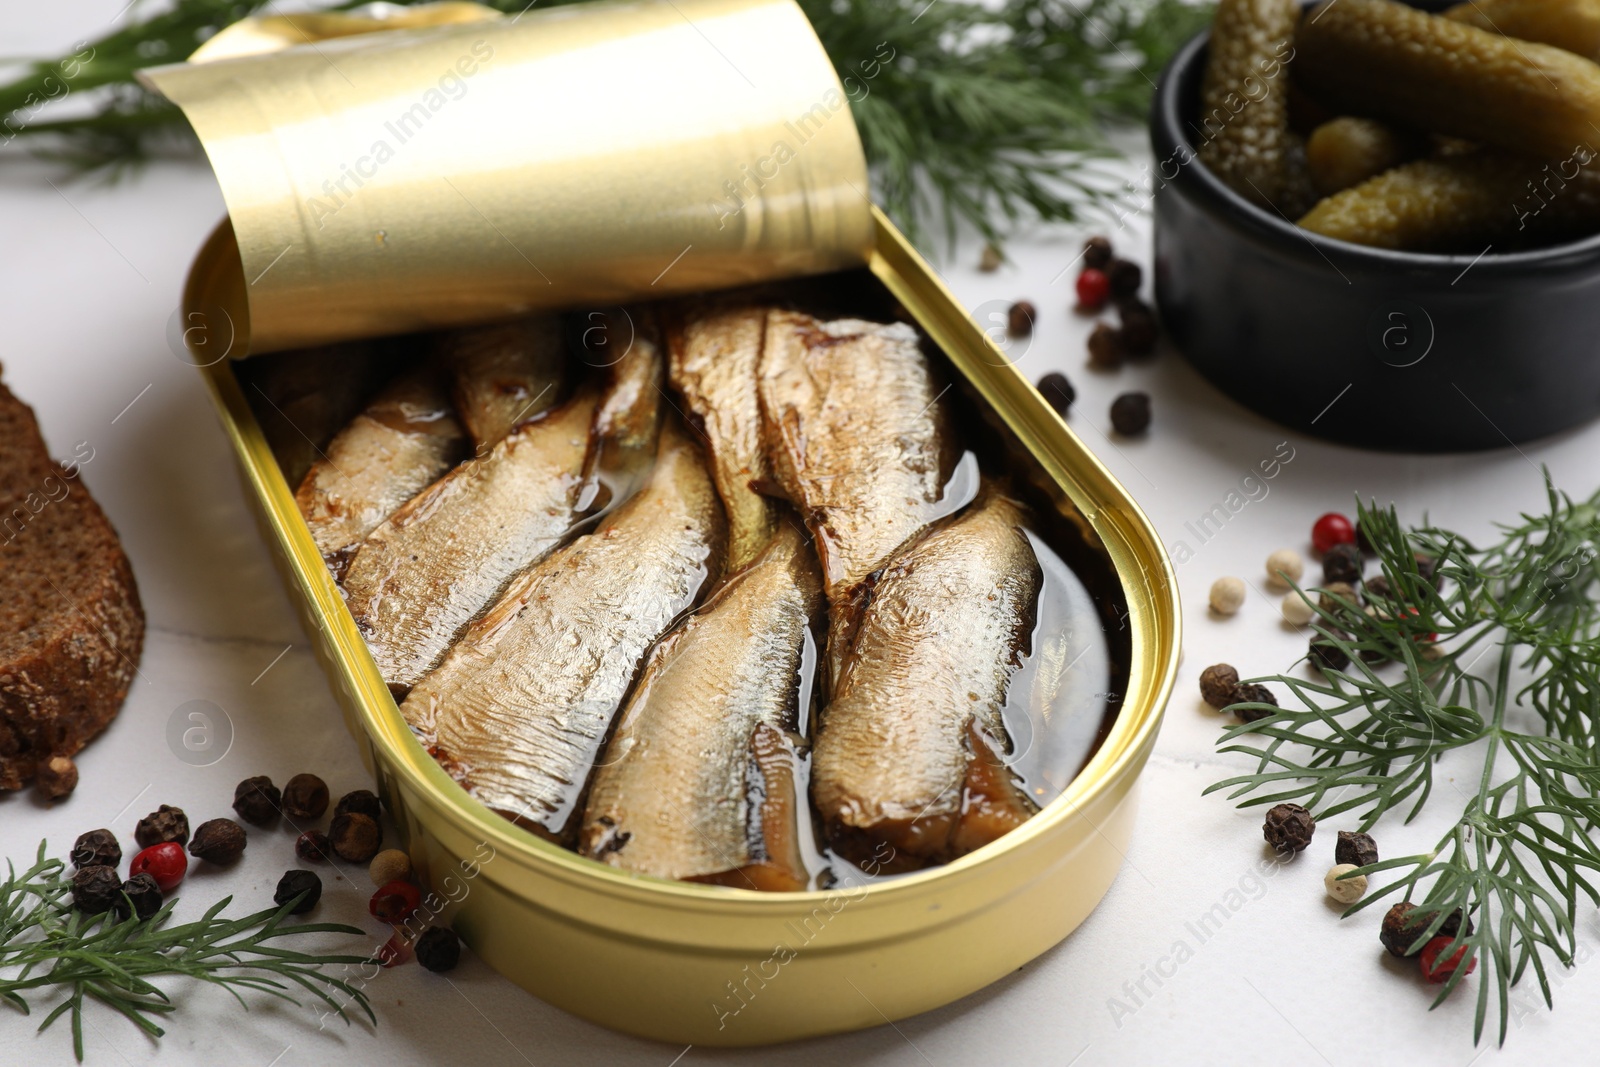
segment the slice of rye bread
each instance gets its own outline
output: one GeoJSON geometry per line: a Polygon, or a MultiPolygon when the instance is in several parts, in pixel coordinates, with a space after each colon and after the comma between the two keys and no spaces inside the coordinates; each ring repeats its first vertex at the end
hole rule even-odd
{"type": "Polygon", "coordinates": [[[0,383],[0,790],[15,790],[27,784],[51,756],[72,756],[110,723],[126,697],[142,651],[145,622],[132,570],[113,529],[78,477],[78,469],[51,460],[31,409],[0,383]]]}

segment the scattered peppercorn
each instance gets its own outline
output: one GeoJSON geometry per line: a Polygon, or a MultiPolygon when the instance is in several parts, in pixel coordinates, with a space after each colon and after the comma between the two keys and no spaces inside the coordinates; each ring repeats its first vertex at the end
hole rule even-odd
{"type": "Polygon", "coordinates": [[[1332,546],[1323,554],[1323,569],[1325,582],[1341,582],[1353,585],[1361,579],[1364,562],[1359,550],[1354,544],[1344,543],[1332,546]]]}
{"type": "Polygon", "coordinates": [[[1058,414],[1065,416],[1076,399],[1076,390],[1065,375],[1058,372],[1050,372],[1040,378],[1036,387],[1043,397],[1058,414]]]}
{"type": "Polygon", "coordinates": [[[380,887],[388,883],[405,879],[410,875],[412,867],[409,857],[405,852],[398,849],[387,849],[378,853],[371,862],[368,873],[373,884],[380,887]]]}
{"type": "Polygon", "coordinates": [[[426,969],[435,973],[447,971],[456,967],[460,958],[461,945],[459,937],[448,927],[432,926],[421,935],[416,944],[415,951],[417,962],[426,969]]]}
{"type": "MultiPolygon", "coordinates": [[[[1468,945],[1462,945],[1446,959],[1440,961],[1439,956],[1445,952],[1454,941],[1453,937],[1440,935],[1430,939],[1421,952],[1419,964],[1422,973],[1427,980],[1434,983],[1442,983],[1448,980],[1461,965],[1469,950],[1468,945]]],[[[1465,974],[1472,974],[1477,962],[1475,957],[1466,962],[1465,974]]]]}
{"type": "Polygon", "coordinates": [[[162,891],[156,879],[149,872],[135,874],[121,884],[118,898],[113,906],[119,918],[127,918],[131,912],[141,920],[149,919],[160,910],[163,900],[162,891]]]}
{"type": "Polygon", "coordinates": [[[331,823],[328,835],[331,846],[338,856],[352,863],[369,863],[379,850],[382,839],[381,826],[372,818],[359,812],[352,811],[336,816],[331,823]]]}
{"type": "Polygon", "coordinates": [[[329,860],[332,854],[331,844],[326,834],[318,830],[308,830],[298,836],[295,845],[295,853],[300,860],[308,862],[321,862],[329,860]]]}
{"type": "Polygon", "coordinates": [[[299,820],[320,818],[327,810],[329,803],[329,790],[324,781],[314,774],[302,773],[294,776],[286,784],[282,792],[282,809],[290,818],[299,820]]]}
{"type": "Polygon", "coordinates": [[[1007,335],[1014,338],[1021,338],[1031,335],[1036,314],[1036,307],[1028,300],[1019,300],[1011,305],[1008,311],[1007,322],[1007,335]]]}
{"type": "Polygon", "coordinates": [[[385,884],[378,888],[369,901],[369,912],[373,917],[390,924],[400,923],[413,914],[421,902],[421,894],[417,887],[408,882],[396,880],[385,884]]]}
{"type": "Polygon", "coordinates": [[[1367,600],[1371,601],[1375,598],[1393,599],[1392,588],[1387,577],[1380,574],[1367,579],[1363,584],[1363,592],[1367,600]]]}
{"type": "Polygon", "coordinates": [[[133,857],[129,866],[130,876],[145,873],[151,874],[163,892],[170,892],[180,884],[187,870],[188,862],[182,845],[175,842],[162,842],[144,849],[133,857]]]}
{"type": "Polygon", "coordinates": [[[1147,430],[1151,420],[1151,404],[1149,396],[1142,392],[1132,392],[1119,395],[1111,405],[1110,416],[1113,427],[1117,433],[1128,436],[1141,434],[1147,430]]]}
{"type": "Polygon", "coordinates": [[[334,816],[355,812],[365,815],[376,822],[381,818],[381,806],[378,798],[371,790],[359,789],[350,792],[341,797],[335,806],[334,816]]]}
{"type": "Polygon", "coordinates": [[[1325,889],[1329,896],[1340,903],[1352,904],[1366,894],[1368,881],[1365,875],[1345,876],[1358,869],[1356,865],[1341,863],[1330,868],[1324,878],[1325,889]]]}
{"type": "Polygon", "coordinates": [[[237,814],[247,822],[264,827],[270,827],[279,820],[282,803],[281,793],[268,776],[256,776],[241,781],[236,788],[233,807],[237,814]]]}
{"type": "Polygon", "coordinates": [[[1083,247],[1082,260],[1086,268],[1102,270],[1111,262],[1113,255],[1113,247],[1109,238],[1099,235],[1095,235],[1086,240],[1083,247]]]}
{"type": "Polygon", "coordinates": [[[1314,549],[1319,553],[1326,552],[1335,545],[1355,542],[1355,533],[1353,525],[1347,517],[1338,513],[1326,513],[1317,519],[1312,528],[1311,536],[1314,549]]]}
{"type": "Polygon", "coordinates": [[[1379,938],[1386,950],[1392,955],[1403,958],[1410,954],[1410,949],[1420,930],[1414,927],[1411,914],[1415,909],[1415,905],[1408,902],[1399,902],[1392,906],[1385,915],[1382,921],[1379,938]]]}
{"type": "Polygon", "coordinates": [[[405,938],[402,932],[397,929],[388,940],[376,951],[376,958],[384,969],[401,965],[409,961],[413,956],[412,946],[405,938]]]}
{"type": "Polygon", "coordinates": [[[1357,832],[1339,831],[1337,835],[1335,858],[1336,863],[1363,867],[1379,862],[1379,856],[1375,841],[1369,834],[1357,832]]]}
{"type": "Polygon", "coordinates": [[[140,820],[136,827],[135,838],[142,849],[159,843],[170,842],[186,845],[190,838],[190,824],[184,811],[180,808],[163,804],[159,809],[140,820]]]}
{"type": "Polygon", "coordinates": [[[1244,582],[1236,577],[1224,577],[1216,580],[1211,587],[1209,595],[1209,604],[1212,610],[1221,615],[1228,616],[1236,614],[1243,605],[1246,597],[1246,588],[1244,582]]]}
{"type": "Polygon", "coordinates": [[[1146,355],[1154,350],[1159,334],[1159,329],[1154,311],[1149,305],[1135,298],[1118,301],[1118,309],[1123,345],[1130,354],[1146,355]]]}
{"type": "Polygon", "coordinates": [[[1307,601],[1297,592],[1290,592],[1284,596],[1281,602],[1281,612],[1285,621],[1296,626],[1303,626],[1309,623],[1315,617],[1315,611],[1311,604],[1307,601]]]}
{"type": "Polygon", "coordinates": [[[79,772],[73,760],[64,755],[55,755],[37,766],[35,773],[35,788],[37,793],[46,799],[55,800],[64,798],[74,792],[79,780],[79,772]]]}
{"type": "Polygon", "coordinates": [[[1437,589],[1440,583],[1440,578],[1437,572],[1437,561],[1433,558],[1421,553],[1414,553],[1419,575],[1422,579],[1437,589]]]}
{"type": "Polygon", "coordinates": [[[1304,575],[1304,565],[1301,556],[1292,549],[1284,548],[1272,552],[1266,560],[1267,579],[1269,586],[1279,589],[1288,589],[1304,575]]]}
{"type": "Polygon", "coordinates": [[[1236,701],[1234,694],[1239,685],[1239,675],[1234,667],[1224,662],[1207,667],[1200,675],[1199,684],[1202,697],[1209,706],[1221,710],[1236,701]]]}
{"type": "Polygon", "coordinates": [[[1345,582],[1331,582],[1320,590],[1318,605],[1324,613],[1337,614],[1341,612],[1349,612],[1361,606],[1361,599],[1355,587],[1345,582]]]}
{"type": "Polygon", "coordinates": [[[1086,343],[1090,366],[1099,369],[1112,369],[1121,365],[1126,355],[1119,330],[1103,322],[1097,324],[1091,332],[1086,343]]]}
{"type": "MultiPolygon", "coordinates": [[[[1321,670],[1342,670],[1349,665],[1349,655],[1331,638],[1318,634],[1309,639],[1308,656],[1311,662],[1321,670]]],[[[1348,635],[1340,634],[1339,638],[1348,640],[1348,635]]]]}
{"type": "Polygon", "coordinates": [[[108,865],[93,864],[79,868],[73,876],[71,891],[74,904],[79,910],[87,914],[100,914],[115,906],[121,890],[122,882],[115,869],[108,865]]]}
{"type": "Polygon", "coordinates": [[[1300,805],[1292,803],[1280,803],[1268,811],[1263,824],[1263,834],[1267,843],[1279,852],[1300,852],[1308,846],[1314,833],[1315,821],[1309,810],[1300,805]]]}
{"type": "Polygon", "coordinates": [[[985,273],[989,273],[998,269],[1002,264],[1004,259],[1002,251],[992,243],[986,243],[981,251],[977,269],[985,273]]]}
{"type": "MultiPolygon", "coordinates": [[[[1270,705],[1274,708],[1278,707],[1275,697],[1269,688],[1259,683],[1246,683],[1240,685],[1236,691],[1234,701],[1239,704],[1250,703],[1270,705]]],[[[1263,708],[1235,708],[1236,713],[1242,722],[1255,722],[1272,716],[1276,712],[1263,708]]]]}
{"type": "Polygon", "coordinates": [[[1142,270],[1138,264],[1126,259],[1113,258],[1104,271],[1109,281],[1111,294],[1120,298],[1131,297],[1137,294],[1142,283],[1142,270]]]}
{"type": "Polygon", "coordinates": [[[206,821],[197,828],[189,845],[189,853],[206,862],[218,865],[231,864],[239,858],[247,844],[247,836],[243,828],[231,820],[223,818],[206,821]]]}
{"type": "Polygon", "coordinates": [[[1087,267],[1080,272],[1075,284],[1075,288],[1078,301],[1078,310],[1083,313],[1096,313],[1105,306],[1112,292],[1111,282],[1105,271],[1091,267],[1087,267]]]}
{"type": "Polygon", "coordinates": [[[303,898],[290,909],[290,914],[302,914],[311,910],[319,901],[322,890],[322,882],[317,873],[301,869],[288,870],[280,879],[276,887],[273,898],[275,904],[282,907],[299,897],[303,898]]]}
{"type": "Polygon", "coordinates": [[[103,865],[115,868],[121,863],[122,851],[115,835],[108,829],[99,829],[85,832],[77,838],[69,855],[75,868],[103,865]]]}

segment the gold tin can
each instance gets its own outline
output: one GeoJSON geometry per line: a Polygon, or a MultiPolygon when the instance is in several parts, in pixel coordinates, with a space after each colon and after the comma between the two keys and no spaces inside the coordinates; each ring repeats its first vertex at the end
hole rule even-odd
{"type": "MultiPolygon", "coordinates": [[[[243,249],[226,221],[199,252],[184,293],[184,314],[201,318],[189,336],[259,515],[341,707],[420,872],[467,943],[493,967],[540,998],[602,1025],[663,1041],[721,1046],[754,1045],[869,1027],[938,1007],[983,987],[1057,944],[1089,914],[1111,884],[1129,844],[1136,807],[1135,784],[1153,746],[1178,663],[1179,615],[1171,564],[1141,510],[966,313],[888,219],[869,204],[849,205],[836,192],[858,178],[859,146],[846,109],[832,172],[809,174],[786,194],[760,206],[771,216],[799,212],[756,238],[740,230],[729,242],[771,241],[744,260],[731,242],[698,266],[683,290],[726,288],[756,279],[866,269],[845,283],[881,286],[927,334],[1026,480],[1048,498],[1117,589],[1125,635],[1122,706],[1100,746],[1061,796],[1005,838],[945,866],[837,891],[767,894],[632,876],[560,849],[494,814],[463,792],[411,736],[312,540],[233,361],[206,354],[232,337],[234,352],[374,335],[504,314],[533,290],[503,287],[512,307],[472,301],[466,313],[438,295],[400,326],[372,314],[384,298],[369,289],[319,297],[311,330],[278,322],[296,285],[327,266],[314,255],[294,270],[300,281],[262,302],[249,280],[263,227],[299,225],[264,214],[249,224],[254,249],[243,249]],[[221,338],[210,316],[220,307],[244,317],[221,338]],[[801,217],[833,219],[825,230],[795,224],[801,217]]],[[[787,0],[592,5],[615,34],[669,12],[682,21],[737,11],[788,29],[801,66],[813,67],[820,45],[792,33],[798,10],[787,0]]],[[[598,265],[569,289],[561,304],[658,294],[638,262],[598,265]]],[[[428,270],[459,295],[451,270],[466,270],[459,249],[428,270]]],[[[590,215],[600,255],[620,241],[602,214],[590,215]]],[[[299,211],[305,202],[260,178],[262,198],[299,211]]],[[[641,217],[643,243],[679,235],[641,217]]],[[[281,164],[267,138],[254,165],[263,171],[281,164]]],[[[695,224],[709,243],[723,234],[704,216],[695,224]]],[[[548,11],[543,18],[580,18],[576,8],[548,11]]],[[[362,258],[355,244],[339,244],[337,254],[362,258]]],[[[448,251],[447,232],[426,239],[448,251]]]]}

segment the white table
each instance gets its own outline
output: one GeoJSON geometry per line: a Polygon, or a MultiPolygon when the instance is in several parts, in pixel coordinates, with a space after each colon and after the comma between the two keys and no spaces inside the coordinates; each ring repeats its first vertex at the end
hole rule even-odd
{"type": "MultiPolygon", "coordinates": [[[[951,1065],[972,1062],[1302,1064],[1358,1062],[1380,1049],[1408,1061],[1464,1067],[1479,1051],[1470,1043],[1471,988],[1428,1015],[1433,988],[1377,946],[1374,912],[1342,923],[1321,889],[1338,819],[1322,827],[1310,852],[1261,881],[1260,812],[1241,813],[1201,788],[1245,766],[1213,751],[1220,718],[1200,704],[1194,680],[1206,664],[1226,659],[1247,673],[1276,673],[1304,648],[1261,590],[1265,555],[1284,544],[1305,551],[1311,519],[1362,494],[1481,536],[1494,518],[1541,506],[1540,463],[1574,495],[1600,484],[1600,424],[1532,445],[1467,456],[1399,456],[1357,451],[1292,435],[1230,402],[1172,353],[1107,374],[1084,368],[1085,320],[1070,313],[1072,262],[1081,232],[1015,242],[1015,265],[981,275],[972,244],[946,261],[946,278],[969,307],[1027,296],[1041,309],[1037,332],[1019,362],[1031,377],[1059,368],[1081,393],[1070,423],[1144,506],[1169,546],[1285,440],[1295,455],[1276,480],[1177,571],[1185,604],[1185,665],[1144,784],[1140,824],[1127,863],[1100,909],[1065,943],[990,988],[940,1011],[862,1033],[756,1052],[688,1050],[631,1039],[582,1022],[530,997],[468,954],[448,982],[413,965],[384,972],[370,987],[380,1026],[318,1030],[307,1012],[260,1003],[246,1015],[218,990],[189,996],[158,1049],[105,1010],[90,1015],[88,1062],[192,1064],[522,1064],[868,1063],[951,1065]],[[1117,392],[1138,388],[1154,396],[1154,424],[1144,440],[1110,442],[1107,407],[1117,392]],[[1208,585],[1224,573],[1250,578],[1256,588],[1240,616],[1219,622],[1205,610],[1208,585]],[[1239,905],[1203,944],[1188,926],[1218,903],[1239,905]]],[[[36,408],[55,454],[87,441],[95,451],[82,476],[125,539],[147,610],[150,630],[139,678],[116,724],[78,757],[83,783],[69,802],[44,807],[29,793],[0,797],[0,853],[24,861],[44,836],[62,853],[80,831],[109,824],[129,846],[134,821],[163,802],[184,806],[195,821],[226,814],[233,784],[251,774],[321,773],[337,793],[369,784],[254,525],[198,375],[170,352],[165,333],[189,259],[223,210],[210,173],[199,163],[160,163],[117,189],[66,183],[49,167],[10,152],[0,156],[0,315],[5,382],[36,408]],[[179,762],[165,740],[170,717],[191,699],[224,708],[236,734],[226,757],[203,769],[179,762]]],[[[1517,995],[1509,1047],[1483,1061],[1588,1063],[1600,1034],[1600,968],[1581,966],[1563,979],[1552,1014],[1528,984],[1517,995]]],[[[53,52],[103,28],[124,0],[75,0],[7,16],[6,53],[53,52]]],[[[195,903],[226,891],[260,907],[292,859],[290,833],[259,834],[234,871],[192,875],[195,903]]],[[[65,1022],[37,1039],[31,1022],[0,1006],[0,1065],[71,1062],[65,1022]]],[[[1457,802],[1442,785],[1429,814],[1410,827],[1385,824],[1375,833],[1388,856],[1422,851],[1457,802]]],[[[368,887],[330,880],[319,915],[378,929],[364,913],[368,887]]],[[[1121,252],[1148,261],[1147,219],[1114,236],[1121,252]]],[[[1586,908],[1579,924],[1591,947],[1600,925],[1586,908]]]]}

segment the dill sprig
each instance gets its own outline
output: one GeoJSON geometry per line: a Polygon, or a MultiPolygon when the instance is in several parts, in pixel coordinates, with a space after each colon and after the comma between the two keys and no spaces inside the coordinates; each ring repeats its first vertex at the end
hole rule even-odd
{"type": "MultiPolygon", "coordinates": [[[[1211,6],[1174,0],[1013,0],[991,5],[960,0],[800,0],[846,85],[882,206],[917,241],[927,237],[925,224],[936,219],[952,244],[963,221],[994,242],[1029,221],[1075,221],[1089,208],[1106,207],[1123,189],[1101,165],[1111,155],[1107,127],[1142,120],[1159,70],[1173,51],[1208,22],[1211,6]]],[[[0,90],[0,143],[22,138],[83,173],[99,172],[112,177],[166,149],[195,150],[192,136],[177,109],[132,82],[138,68],[180,60],[216,31],[263,8],[267,0],[177,0],[159,13],[144,18],[136,7],[125,25],[59,59],[33,63],[0,90]],[[92,112],[73,118],[51,118],[50,104],[79,93],[93,93],[92,112]]],[[[489,6],[514,14],[528,7],[526,0],[487,0],[489,6]]],[[[353,1],[320,6],[339,9],[355,6],[353,1]]],[[[573,0],[540,0],[541,8],[573,0]]]]}
{"type": "MultiPolygon", "coordinates": [[[[1212,785],[1249,805],[1302,802],[1319,818],[1356,810],[1364,831],[1395,809],[1409,822],[1435,794],[1435,765],[1446,752],[1483,760],[1474,791],[1449,783],[1461,802],[1459,817],[1429,852],[1370,864],[1363,873],[1392,875],[1345,913],[1353,914],[1397,893],[1434,915],[1412,947],[1423,945],[1458,908],[1468,918],[1441,957],[1449,960],[1461,946],[1480,966],[1473,1038],[1481,1038],[1493,999],[1503,1045],[1509,1019],[1509,990],[1532,970],[1547,1006],[1551,1004],[1550,969],[1573,964],[1579,904],[1600,904],[1600,852],[1593,835],[1600,826],[1600,604],[1595,600],[1600,532],[1600,493],[1578,503],[1556,490],[1546,474],[1548,511],[1502,527],[1499,541],[1479,549],[1457,533],[1431,525],[1405,530],[1392,509],[1359,506],[1359,520],[1388,584],[1388,594],[1368,588],[1366,609],[1342,596],[1320,605],[1316,590],[1299,592],[1315,610],[1314,630],[1351,657],[1348,669],[1323,671],[1321,681],[1275,676],[1303,708],[1242,705],[1272,711],[1271,717],[1230,728],[1219,743],[1224,751],[1251,756],[1256,770],[1212,785]],[[1419,567],[1418,552],[1436,563],[1434,581],[1419,567]]],[[[1466,978],[1464,962],[1442,986],[1435,1007],[1466,978]]]]}
{"type": "Polygon", "coordinates": [[[70,906],[71,880],[62,861],[49,858],[42,841],[34,865],[19,875],[8,860],[8,876],[0,886],[0,999],[25,1015],[31,1013],[27,995],[35,991],[64,992],[65,996],[42,1020],[40,1032],[68,1014],[76,1059],[83,1060],[83,1014],[86,1001],[95,1001],[119,1013],[155,1039],[166,1033],[156,1020],[179,1008],[152,979],[178,975],[222,987],[247,1009],[243,993],[250,990],[299,1005],[292,987],[299,986],[349,1022],[345,1009],[355,1003],[374,1024],[376,1020],[365,993],[323,968],[369,963],[367,956],[307,953],[278,946],[279,939],[317,933],[364,934],[358,927],[329,923],[284,924],[297,900],[239,918],[222,917],[232,898],[218,900],[198,921],[169,926],[175,897],[148,919],[118,918],[111,912],[88,916],[70,906]]]}

